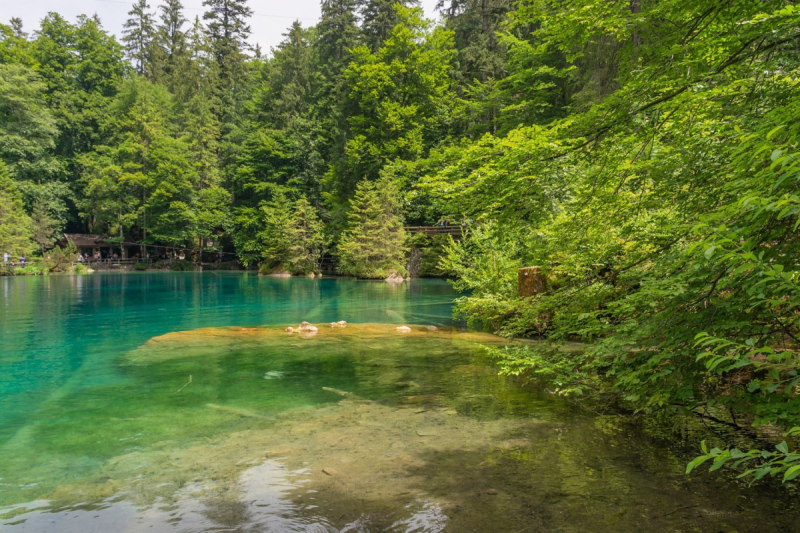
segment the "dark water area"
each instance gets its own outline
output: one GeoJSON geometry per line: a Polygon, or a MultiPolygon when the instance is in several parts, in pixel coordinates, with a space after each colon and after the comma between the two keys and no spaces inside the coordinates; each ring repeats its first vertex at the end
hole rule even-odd
{"type": "Polygon", "coordinates": [[[490,335],[463,331],[450,317],[454,293],[443,280],[417,280],[400,285],[344,279],[274,279],[242,273],[193,273],[107,274],[0,279],[0,531],[69,532],[274,532],[285,531],[330,532],[573,532],[660,531],[745,532],[800,531],[796,493],[772,481],[748,487],[725,473],[683,475],[686,464],[709,429],[681,420],[632,424],[617,416],[594,414],[533,385],[498,375],[484,347],[506,342],[490,335]],[[283,327],[305,320],[318,325],[317,335],[286,334],[283,327]],[[349,322],[345,329],[328,325],[340,319],[349,322]],[[411,326],[409,333],[396,330],[402,323],[411,326]]]}

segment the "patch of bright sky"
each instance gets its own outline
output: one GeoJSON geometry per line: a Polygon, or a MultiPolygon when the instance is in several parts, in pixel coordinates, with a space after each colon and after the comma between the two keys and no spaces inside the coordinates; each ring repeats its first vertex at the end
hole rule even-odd
{"type": "MultiPolygon", "coordinates": [[[[25,31],[31,32],[38,28],[40,20],[49,12],[56,11],[73,23],[79,14],[98,15],[105,29],[119,37],[132,2],[124,0],[0,0],[0,21],[6,24],[11,17],[22,18],[25,31]]],[[[255,13],[250,22],[252,33],[250,40],[251,44],[259,43],[265,53],[280,43],[286,30],[294,20],[299,20],[305,27],[313,25],[318,21],[320,14],[320,0],[250,0],[249,4],[255,13]]],[[[186,17],[191,20],[203,14],[203,0],[183,0],[186,17]]],[[[428,18],[437,19],[439,14],[435,11],[436,0],[421,0],[421,4],[428,18]]],[[[148,0],[152,10],[156,12],[161,0],[148,0]]]]}

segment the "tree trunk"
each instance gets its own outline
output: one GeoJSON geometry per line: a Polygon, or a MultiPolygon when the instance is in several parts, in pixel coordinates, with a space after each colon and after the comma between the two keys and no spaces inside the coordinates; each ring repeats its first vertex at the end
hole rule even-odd
{"type": "Polygon", "coordinates": [[[547,281],[539,266],[527,267],[518,269],[518,296],[523,297],[528,297],[545,292],[547,289],[547,281]]]}

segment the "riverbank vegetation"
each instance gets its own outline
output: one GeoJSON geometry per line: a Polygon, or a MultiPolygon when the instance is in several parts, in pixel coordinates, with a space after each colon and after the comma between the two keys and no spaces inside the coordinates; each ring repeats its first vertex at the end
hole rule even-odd
{"type": "MultiPolygon", "coordinates": [[[[800,15],[794,5],[776,1],[735,3],[633,0],[622,3],[545,0],[442,0],[436,24],[411,2],[324,0],[318,25],[291,24],[281,45],[267,53],[248,44],[250,8],[244,0],[206,0],[204,15],[188,21],[179,0],[165,0],[154,12],[145,0],[136,0],[120,42],[93,16],[70,22],[53,12],[28,34],[18,19],[0,28],[0,247],[46,250],[64,227],[148,243],[234,254],[246,265],[259,265],[266,272],[315,273],[330,256],[340,272],[362,277],[405,275],[410,262],[449,276],[466,294],[456,308],[468,321],[508,336],[536,336],[548,341],[540,346],[494,352],[507,374],[535,374],[556,384],[558,394],[604,397],[646,414],[663,411],[690,413],[774,436],[800,425],[798,358],[798,168],[800,15]],[[462,224],[463,238],[444,243],[406,234],[403,226],[445,224],[462,224]],[[519,297],[517,268],[539,265],[549,290],[519,297]],[[559,347],[571,339],[590,342],[584,353],[565,352],[559,347]]],[[[715,468],[745,461],[754,477],[800,475],[800,456],[782,444],[761,455],[720,448],[703,451],[715,468]]]]}

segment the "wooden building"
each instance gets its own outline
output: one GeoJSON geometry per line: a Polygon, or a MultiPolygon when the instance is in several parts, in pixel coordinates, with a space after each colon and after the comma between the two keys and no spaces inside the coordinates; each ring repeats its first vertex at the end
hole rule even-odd
{"type": "MultiPolygon", "coordinates": [[[[90,260],[97,258],[104,259],[109,259],[116,253],[118,258],[123,259],[134,257],[136,253],[140,251],[140,247],[137,245],[122,243],[108,242],[109,236],[105,235],[64,233],[60,243],[63,246],[70,242],[74,243],[79,254],[88,256],[90,260]]],[[[127,238],[123,240],[130,242],[127,238]]]]}

